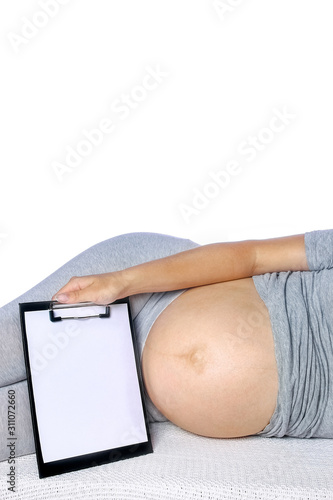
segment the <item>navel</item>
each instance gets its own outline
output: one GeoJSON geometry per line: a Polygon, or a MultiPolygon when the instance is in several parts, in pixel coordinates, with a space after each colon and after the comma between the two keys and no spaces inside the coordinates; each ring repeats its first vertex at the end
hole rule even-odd
{"type": "Polygon", "coordinates": [[[185,361],[186,365],[192,369],[192,370],[198,374],[202,374],[206,367],[207,361],[207,357],[206,346],[195,346],[187,351],[185,354],[179,356],[185,361]]]}

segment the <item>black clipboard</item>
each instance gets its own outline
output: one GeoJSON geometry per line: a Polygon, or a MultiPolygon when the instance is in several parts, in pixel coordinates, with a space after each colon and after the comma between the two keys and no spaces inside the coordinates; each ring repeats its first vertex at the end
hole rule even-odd
{"type": "Polygon", "coordinates": [[[144,399],[143,385],[129,302],[128,297],[104,306],[92,303],[62,304],[52,301],[19,303],[19,307],[30,403],[39,475],[41,478],[151,453],[152,448],[144,399]]]}

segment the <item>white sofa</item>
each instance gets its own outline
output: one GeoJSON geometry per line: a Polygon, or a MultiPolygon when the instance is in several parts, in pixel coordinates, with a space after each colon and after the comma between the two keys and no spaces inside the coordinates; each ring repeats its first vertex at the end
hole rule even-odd
{"type": "Polygon", "coordinates": [[[252,499],[333,499],[333,440],[318,439],[268,438],[257,436],[232,439],[214,439],[200,437],[182,430],[169,422],[151,424],[150,428],[154,453],[143,456],[39,480],[35,454],[16,458],[16,493],[7,490],[6,475],[9,471],[9,462],[0,462],[0,500],[14,499],[31,500],[73,499],[110,500],[152,499],[156,500],[177,499],[195,500],[252,499]]]}

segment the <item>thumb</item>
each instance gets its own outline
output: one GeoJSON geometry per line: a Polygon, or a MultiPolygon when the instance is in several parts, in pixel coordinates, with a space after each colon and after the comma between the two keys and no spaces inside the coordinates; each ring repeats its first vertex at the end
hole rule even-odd
{"type": "Polygon", "coordinates": [[[92,300],[87,296],[92,294],[88,291],[92,284],[93,284],[94,280],[91,276],[81,277],[74,276],[70,279],[68,283],[59,290],[52,298],[52,300],[56,300],[61,303],[74,303],[88,301],[92,300]]]}
{"type": "Polygon", "coordinates": [[[68,294],[62,293],[59,294],[54,297],[54,301],[55,300],[59,302],[64,303],[69,302],[69,294],[67,293],[68,294]]]}
{"type": "Polygon", "coordinates": [[[55,296],[55,300],[56,300],[61,303],[77,303],[82,302],[91,301],[91,291],[89,295],[89,291],[85,290],[77,290],[79,291],[74,291],[63,293],[61,293],[55,296]]]}

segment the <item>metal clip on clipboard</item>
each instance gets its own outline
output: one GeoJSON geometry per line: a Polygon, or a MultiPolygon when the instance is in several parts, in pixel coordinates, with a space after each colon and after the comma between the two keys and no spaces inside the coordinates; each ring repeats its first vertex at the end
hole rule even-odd
{"type": "Polygon", "coordinates": [[[51,322],[55,322],[70,319],[78,319],[101,318],[106,318],[110,317],[110,305],[105,306],[105,313],[100,314],[96,314],[85,316],[73,316],[69,317],[65,316],[63,317],[54,315],[54,311],[58,309],[64,309],[86,307],[94,306],[103,307],[102,305],[96,304],[92,302],[84,302],[76,304],[61,304],[56,301],[52,301],[50,305],[49,314],[51,322]]]}

